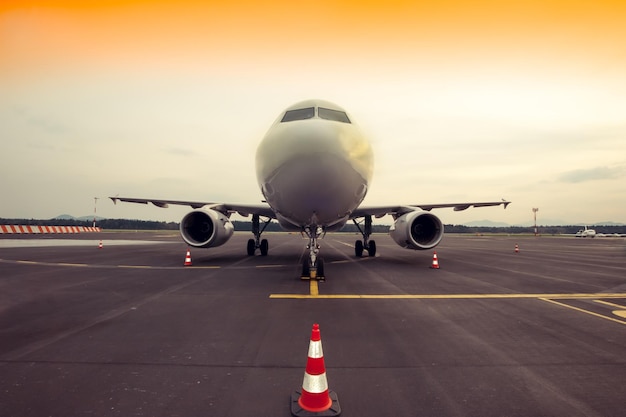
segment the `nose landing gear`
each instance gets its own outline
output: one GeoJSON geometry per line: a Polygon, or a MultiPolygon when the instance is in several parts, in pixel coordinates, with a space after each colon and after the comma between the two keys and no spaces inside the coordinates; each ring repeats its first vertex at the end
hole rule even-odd
{"type": "Polygon", "coordinates": [[[320,227],[311,226],[313,227],[306,227],[303,232],[309,239],[309,243],[306,248],[309,249],[309,256],[303,260],[301,279],[306,280],[314,279],[321,280],[325,280],[324,263],[322,258],[318,256],[320,246],[316,241],[325,234],[324,230],[320,227]]]}

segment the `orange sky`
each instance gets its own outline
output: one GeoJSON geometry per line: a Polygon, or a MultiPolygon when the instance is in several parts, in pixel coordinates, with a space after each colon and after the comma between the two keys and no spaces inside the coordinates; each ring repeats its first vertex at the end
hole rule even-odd
{"type": "Polygon", "coordinates": [[[334,59],[340,66],[347,63],[376,66],[383,60],[387,69],[390,63],[404,71],[434,61],[451,66],[461,63],[471,66],[475,61],[532,67],[554,59],[583,66],[612,65],[617,52],[621,52],[621,63],[626,60],[623,44],[626,37],[626,1],[453,1],[419,2],[403,1],[381,2],[347,1],[342,2],[324,1],[311,2],[283,1],[271,2],[241,1],[231,2],[134,0],[130,1],[5,1],[0,6],[2,34],[0,71],[6,75],[35,74],[61,68],[156,66],[163,68],[202,68],[222,66],[255,65],[260,69],[297,60],[309,66],[320,61],[315,58],[334,59]],[[589,50],[593,53],[596,62],[589,62],[589,50]]]}
{"type": "MultiPolygon", "coordinates": [[[[371,137],[376,153],[376,171],[368,202],[372,204],[398,203],[398,196],[410,195],[425,203],[501,198],[516,201],[505,211],[451,213],[449,223],[487,217],[512,223],[529,218],[530,206],[574,222],[586,218],[623,221],[626,191],[626,1],[579,0],[409,1],[191,1],[119,0],[35,1],[1,0],[0,5],[0,135],[5,153],[18,156],[0,165],[0,176],[20,178],[12,183],[0,183],[0,195],[6,196],[5,217],[48,209],[50,216],[69,211],[64,205],[91,204],[93,196],[116,192],[133,196],[249,202],[258,198],[252,160],[257,142],[283,107],[314,96],[343,105],[371,137]],[[85,148],[92,154],[107,155],[114,169],[100,175],[83,156],[85,148]],[[40,207],[41,197],[32,189],[49,192],[56,206],[40,207]],[[593,208],[579,204],[581,195],[593,195],[593,208]],[[213,181],[228,173],[228,183],[213,181]],[[51,182],[46,188],[38,178],[51,182]]],[[[118,206],[116,216],[155,216],[151,210],[122,215],[118,206]]],[[[165,210],[157,214],[176,221],[178,214],[165,210]]]]}

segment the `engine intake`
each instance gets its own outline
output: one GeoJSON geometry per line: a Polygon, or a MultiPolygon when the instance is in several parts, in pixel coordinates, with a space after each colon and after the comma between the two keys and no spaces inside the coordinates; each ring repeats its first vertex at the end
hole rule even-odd
{"type": "Polygon", "coordinates": [[[217,211],[197,209],[184,216],[180,224],[180,232],[183,239],[189,246],[206,248],[219,246],[227,242],[234,232],[234,227],[227,216],[217,211]]]}
{"type": "Polygon", "coordinates": [[[440,219],[436,216],[430,213],[422,211],[413,211],[400,216],[390,228],[389,233],[393,240],[401,247],[419,250],[426,250],[431,249],[440,243],[444,233],[444,228],[440,219]]]}

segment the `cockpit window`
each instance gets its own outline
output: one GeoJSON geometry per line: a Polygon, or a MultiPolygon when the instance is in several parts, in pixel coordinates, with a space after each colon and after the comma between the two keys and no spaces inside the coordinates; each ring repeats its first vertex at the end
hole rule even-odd
{"type": "Polygon", "coordinates": [[[292,110],[286,112],[281,121],[282,122],[287,122],[299,120],[303,120],[313,118],[315,114],[314,107],[292,110]]]}
{"type": "Polygon", "coordinates": [[[351,123],[346,113],[342,111],[335,110],[319,107],[318,112],[320,118],[335,121],[346,123],[351,123]]]}

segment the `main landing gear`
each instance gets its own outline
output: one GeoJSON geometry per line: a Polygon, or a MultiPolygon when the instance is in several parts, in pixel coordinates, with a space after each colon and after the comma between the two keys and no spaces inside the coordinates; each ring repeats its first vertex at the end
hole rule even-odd
{"type": "Polygon", "coordinates": [[[360,224],[354,218],[353,221],[354,223],[359,230],[363,237],[363,241],[357,240],[355,243],[355,253],[356,257],[362,257],[364,250],[367,250],[370,257],[374,257],[376,254],[376,244],[374,240],[368,240],[372,232],[372,220],[371,216],[364,216],[363,229],[360,224]]]}
{"type": "Polygon", "coordinates": [[[312,279],[323,280],[325,279],[324,270],[324,263],[322,258],[318,256],[320,246],[316,241],[325,234],[325,233],[321,227],[310,226],[304,229],[303,233],[306,234],[309,239],[309,243],[306,248],[309,249],[309,257],[303,260],[301,279],[305,280],[312,279]]]}
{"type": "Polygon", "coordinates": [[[247,243],[247,253],[249,256],[253,256],[257,248],[260,249],[261,256],[267,256],[269,249],[269,244],[267,239],[260,239],[261,235],[265,229],[271,221],[271,218],[265,221],[262,228],[260,226],[260,219],[259,215],[252,215],[252,232],[256,238],[252,239],[249,239],[247,243]]]}

